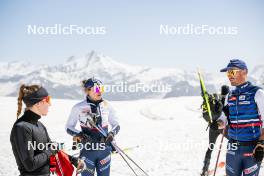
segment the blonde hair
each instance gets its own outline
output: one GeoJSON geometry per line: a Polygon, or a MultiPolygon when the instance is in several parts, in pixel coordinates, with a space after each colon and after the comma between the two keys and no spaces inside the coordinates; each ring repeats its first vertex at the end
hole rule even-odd
{"type": "Polygon", "coordinates": [[[84,88],[85,88],[85,83],[87,82],[86,78],[85,80],[82,80],[81,83],[81,87],[84,88]]]}
{"type": "MultiPolygon", "coordinates": [[[[23,84],[20,86],[19,93],[17,101],[18,100],[17,118],[18,118],[21,113],[22,109],[22,101],[24,97],[33,93],[37,91],[42,87],[38,85],[28,85],[28,86],[24,84],[23,84]]],[[[29,108],[30,107],[27,103],[26,106],[26,108],[29,108]]]]}

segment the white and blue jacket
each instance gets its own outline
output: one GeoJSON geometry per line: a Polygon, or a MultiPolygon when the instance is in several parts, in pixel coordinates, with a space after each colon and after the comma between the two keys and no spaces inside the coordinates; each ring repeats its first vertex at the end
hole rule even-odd
{"type": "Polygon", "coordinates": [[[114,110],[110,104],[107,101],[103,100],[99,102],[95,103],[91,101],[90,101],[88,97],[87,99],[81,102],[74,105],[72,109],[66,125],[66,129],[67,133],[73,136],[75,136],[82,132],[91,137],[94,142],[100,142],[103,137],[103,136],[97,129],[93,127],[88,123],[86,123],[87,121],[87,113],[95,113],[99,115],[100,117],[99,122],[98,120],[97,125],[100,125],[108,135],[109,130],[110,131],[115,135],[119,132],[120,128],[118,121],[118,119],[114,110]],[[81,131],[77,130],[76,128],[77,122],[79,122],[81,129],[81,131]]]}

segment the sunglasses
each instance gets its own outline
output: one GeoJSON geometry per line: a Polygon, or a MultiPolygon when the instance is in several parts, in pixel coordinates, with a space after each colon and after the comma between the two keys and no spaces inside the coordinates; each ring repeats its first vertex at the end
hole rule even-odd
{"type": "Polygon", "coordinates": [[[104,86],[102,85],[95,85],[94,88],[94,92],[97,93],[103,93],[104,91],[104,86]]]}
{"type": "Polygon", "coordinates": [[[235,69],[231,69],[233,70],[229,70],[226,72],[228,77],[232,77],[237,75],[237,73],[241,70],[235,69]]]}
{"type": "Polygon", "coordinates": [[[42,101],[44,101],[50,105],[51,105],[51,96],[47,96],[43,98],[42,101]]]}

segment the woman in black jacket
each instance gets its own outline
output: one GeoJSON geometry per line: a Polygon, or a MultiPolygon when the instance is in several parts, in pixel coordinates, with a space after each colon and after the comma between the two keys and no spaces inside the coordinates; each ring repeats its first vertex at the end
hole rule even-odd
{"type": "MultiPolygon", "coordinates": [[[[50,145],[51,141],[45,127],[39,120],[43,116],[47,115],[50,104],[50,97],[46,89],[40,86],[36,85],[26,86],[27,85],[22,85],[19,92],[18,103],[17,119],[13,126],[10,137],[12,148],[21,176],[46,176],[50,175],[50,171],[49,160],[50,156],[56,154],[57,148],[50,145]],[[19,118],[18,118],[21,113],[22,107],[22,100],[26,106],[26,109],[23,115],[19,118]]],[[[70,162],[76,166],[78,165],[78,159],[73,157],[69,156],[70,162]]]]}

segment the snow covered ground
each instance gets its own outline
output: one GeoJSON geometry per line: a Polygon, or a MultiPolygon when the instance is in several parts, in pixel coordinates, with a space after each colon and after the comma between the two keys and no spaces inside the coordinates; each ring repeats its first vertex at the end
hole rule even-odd
{"type": "MultiPolygon", "coordinates": [[[[207,125],[201,117],[199,110],[201,99],[200,97],[178,97],[180,98],[161,99],[153,99],[133,101],[121,101],[111,102],[120,117],[121,130],[117,138],[117,142],[121,148],[131,147],[139,145],[139,147],[126,152],[141,165],[151,176],[198,176],[202,168],[203,160],[207,145],[208,132],[205,130],[207,125]]],[[[18,175],[18,170],[12,152],[9,140],[10,131],[13,124],[16,119],[16,115],[17,105],[16,98],[6,97],[0,97],[0,109],[1,115],[0,126],[0,137],[1,141],[0,148],[0,176],[13,176],[18,175]]],[[[79,101],[57,99],[52,101],[52,105],[49,113],[47,117],[42,117],[41,121],[45,124],[52,139],[59,142],[65,142],[66,148],[70,148],[72,141],[70,136],[66,134],[64,127],[72,106],[79,101]]],[[[133,174],[126,165],[119,155],[112,155],[111,176],[133,176],[133,174]]],[[[211,169],[214,165],[217,152],[213,152],[211,169]]],[[[224,176],[224,169],[219,169],[217,176],[224,176]]],[[[224,150],[219,161],[225,161],[224,150]]],[[[264,175],[264,171],[262,168],[261,175],[264,175]]]]}

